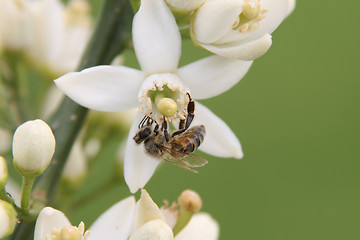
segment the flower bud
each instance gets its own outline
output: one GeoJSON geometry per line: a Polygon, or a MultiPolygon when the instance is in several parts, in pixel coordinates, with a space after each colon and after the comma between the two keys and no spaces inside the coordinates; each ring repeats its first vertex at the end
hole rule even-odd
{"type": "Polygon", "coordinates": [[[6,162],[4,158],[0,156],[0,192],[2,188],[3,189],[7,181],[8,177],[8,171],[6,162]]]}
{"type": "Polygon", "coordinates": [[[137,230],[135,232],[131,237],[130,240],[145,240],[143,239],[152,240],[170,240],[174,239],[173,233],[171,228],[163,221],[159,219],[155,219],[157,220],[152,220],[148,222],[143,225],[137,230]]]}
{"type": "Polygon", "coordinates": [[[16,211],[12,205],[7,202],[0,200],[0,238],[7,236],[12,233],[15,227],[16,219],[16,211]]]}
{"type": "Polygon", "coordinates": [[[172,10],[182,12],[190,12],[195,10],[201,6],[205,1],[206,0],[166,0],[167,3],[172,10]]]}
{"type": "Polygon", "coordinates": [[[186,190],[182,192],[178,199],[178,204],[183,207],[188,211],[194,212],[198,212],[202,207],[202,201],[199,195],[195,192],[191,190],[186,190]]]}
{"type": "Polygon", "coordinates": [[[17,128],[14,134],[13,141],[13,149],[12,149],[14,160],[14,165],[17,170],[24,176],[35,177],[43,173],[50,163],[54,153],[55,149],[55,138],[50,127],[43,121],[38,119],[39,120],[28,121],[21,125],[17,128]]]}
{"type": "Polygon", "coordinates": [[[80,186],[84,179],[86,175],[87,171],[87,160],[83,150],[81,146],[81,143],[78,139],[73,146],[67,161],[64,168],[62,175],[62,180],[66,182],[70,186],[74,189],[75,189],[80,186]]]}

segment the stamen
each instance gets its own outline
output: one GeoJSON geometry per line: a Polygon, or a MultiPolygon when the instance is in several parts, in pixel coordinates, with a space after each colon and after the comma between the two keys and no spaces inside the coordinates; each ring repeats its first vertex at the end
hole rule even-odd
{"type": "Polygon", "coordinates": [[[267,16],[263,15],[268,12],[268,9],[261,9],[261,6],[260,1],[262,0],[245,0],[244,2],[242,11],[240,15],[236,20],[233,25],[233,29],[238,31],[242,33],[250,32],[256,30],[259,26],[259,22],[267,16]]]}

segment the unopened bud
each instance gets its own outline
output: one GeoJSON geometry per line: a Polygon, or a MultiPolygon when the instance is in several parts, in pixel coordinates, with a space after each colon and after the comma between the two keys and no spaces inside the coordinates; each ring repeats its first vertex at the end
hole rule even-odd
{"type": "Polygon", "coordinates": [[[154,220],[152,220],[146,223],[137,230],[135,232],[131,237],[130,240],[145,240],[143,239],[150,240],[170,240],[174,239],[173,233],[171,228],[162,220],[158,219],[154,220]]]}
{"type": "Polygon", "coordinates": [[[206,0],[166,0],[167,3],[172,10],[182,12],[191,12],[195,10],[201,6],[205,1],[206,0]]]}
{"type": "Polygon", "coordinates": [[[3,189],[7,181],[8,177],[8,171],[6,161],[3,157],[0,156],[0,190],[3,189]]]}
{"type": "Polygon", "coordinates": [[[178,199],[178,204],[183,207],[188,211],[194,212],[198,212],[202,207],[202,201],[199,195],[195,192],[191,190],[186,190],[182,192],[178,199]]]}
{"type": "Polygon", "coordinates": [[[15,227],[16,221],[16,211],[12,205],[7,202],[0,200],[0,238],[7,236],[13,232],[15,227]]]}
{"type": "Polygon", "coordinates": [[[17,170],[24,176],[33,177],[37,176],[43,173],[50,163],[54,153],[55,149],[55,138],[50,127],[43,121],[38,119],[39,120],[28,121],[18,127],[15,132],[13,139],[13,149],[12,149],[14,160],[14,165],[17,170]]]}
{"type": "Polygon", "coordinates": [[[86,175],[87,171],[87,160],[81,145],[81,141],[76,141],[74,145],[73,146],[67,161],[64,168],[62,175],[62,180],[69,184],[73,189],[75,189],[79,187],[83,181],[86,175]]]}

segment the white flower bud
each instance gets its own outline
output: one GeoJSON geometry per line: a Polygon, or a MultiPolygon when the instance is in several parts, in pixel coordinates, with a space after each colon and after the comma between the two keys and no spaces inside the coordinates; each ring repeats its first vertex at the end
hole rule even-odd
{"type": "Polygon", "coordinates": [[[54,153],[55,149],[55,138],[50,127],[43,121],[38,119],[39,120],[28,121],[17,128],[14,135],[13,140],[13,149],[14,165],[19,172],[24,176],[34,177],[40,175],[47,168],[50,163],[54,153]]]}
{"type": "Polygon", "coordinates": [[[152,220],[148,222],[143,225],[131,236],[130,240],[145,240],[143,239],[150,240],[170,240],[174,239],[173,233],[171,228],[163,221],[159,219],[155,219],[157,220],[152,220]]]}
{"type": "Polygon", "coordinates": [[[186,190],[182,192],[178,199],[178,204],[183,207],[188,211],[195,212],[199,212],[202,207],[202,201],[199,195],[195,192],[191,190],[186,190]]]}
{"type": "Polygon", "coordinates": [[[182,12],[190,12],[195,10],[201,6],[205,1],[206,0],[166,0],[167,3],[172,10],[182,12]]]}
{"type": "Polygon", "coordinates": [[[13,206],[10,204],[2,200],[0,200],[0,238],[2,238],[12,233],[14,229],[16,221],[16,212],[13,206]]]}
{"type": "Polygon", "coordinates": [[[78,187],[82,182],[83,181],[87,171],[87,160],[83,150],[81,146],[81,141],[77,140],[72,148],[68,159],[65,165],[62,175],[63,180],[64,180],[69,183],[73,187],[78,187]]]}
{"type": "Polygon", "coordinates": [[[0,190],[3,189],[7,181],[8,177],[8,171],[6,161],[3,157],[0,156],[0,190]]]}

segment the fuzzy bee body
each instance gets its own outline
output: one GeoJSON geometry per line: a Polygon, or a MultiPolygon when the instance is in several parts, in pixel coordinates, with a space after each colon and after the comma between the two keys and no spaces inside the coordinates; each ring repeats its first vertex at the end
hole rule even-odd
{"type": "Polygon", "coordinates": [[[171,151],[174,156],[179,156],[186,154],[190,154],[194,152],[200,145],[203,142],[205,134],[205,127],[202,125],[198,126],[195,126],[189,129],[182,134],[180,135],[175,136],[171,142],[170,141],[171,151]]]}

